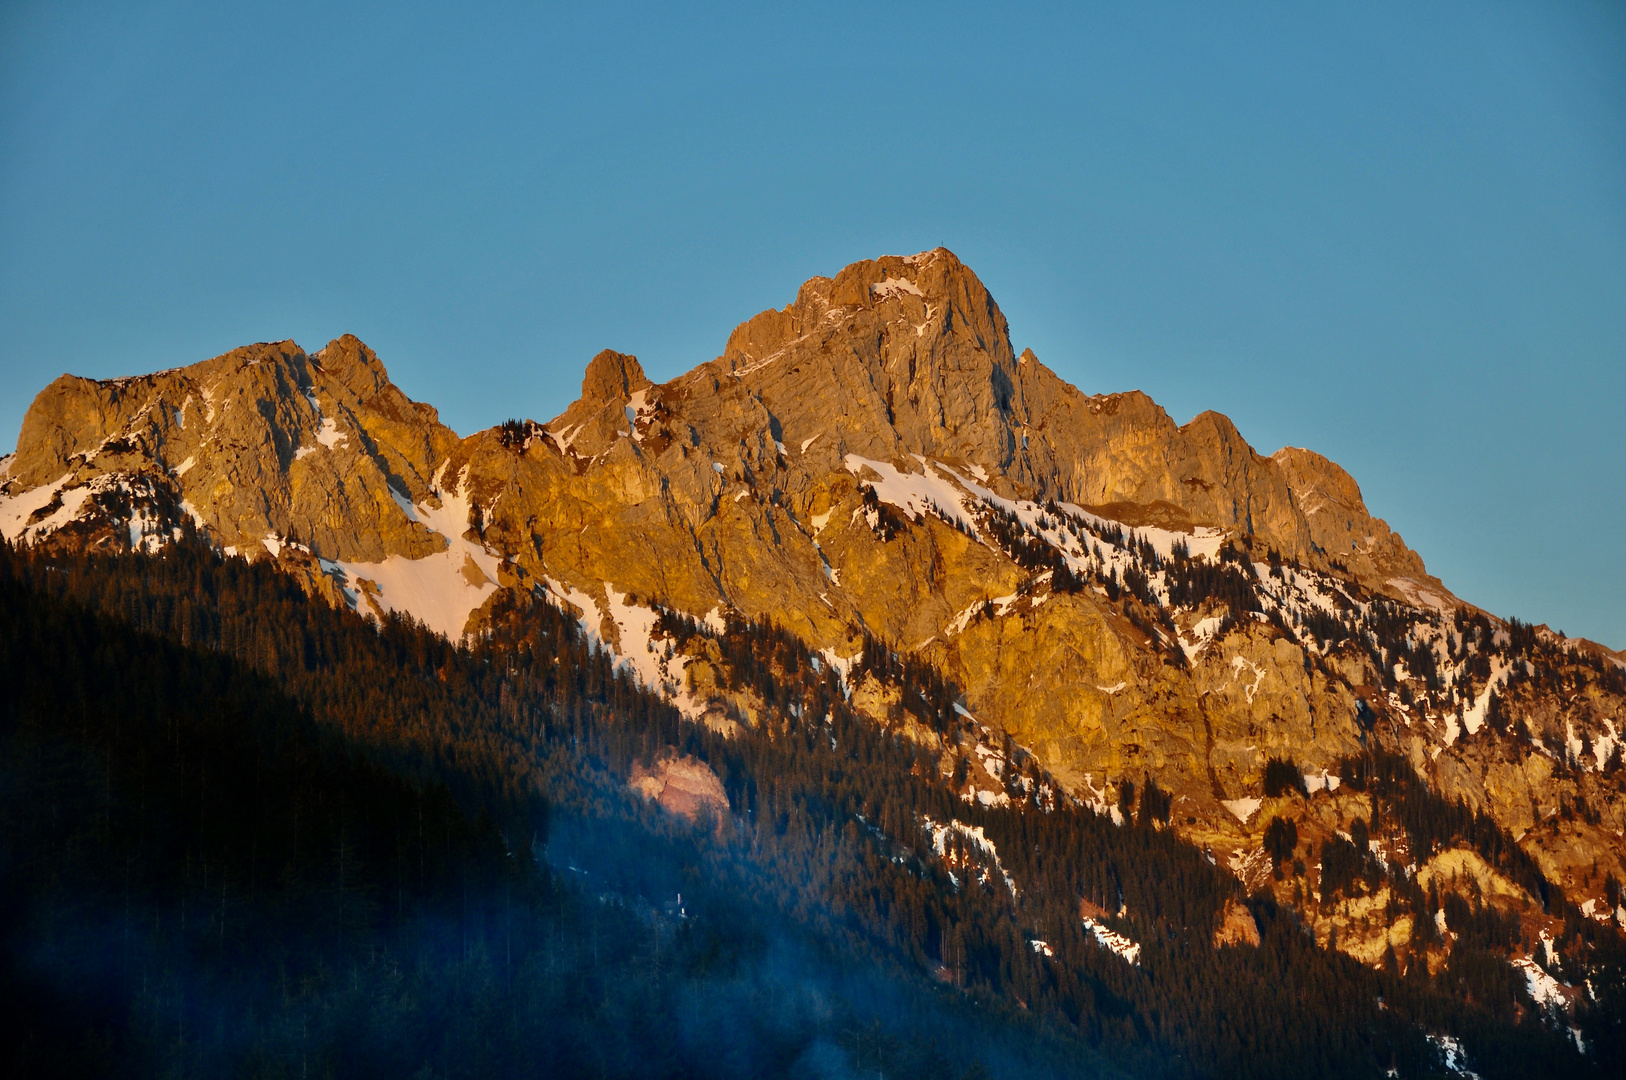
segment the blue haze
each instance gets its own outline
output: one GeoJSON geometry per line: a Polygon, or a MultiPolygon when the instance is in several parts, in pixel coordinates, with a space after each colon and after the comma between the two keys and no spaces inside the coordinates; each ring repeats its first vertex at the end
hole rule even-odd
{"type": "Polygon", "coordinates": [[[1626,647],[1626,6],[1612,3],[1055,5],[823,4],[769,14],[764,7],[331,5],[17,3],[0,8],[0,442],[9,449],[31,395],[62,371],[107,377],[193,362],[246,342],[292,337],[311,350],[348,330],[377,348],[398,383],[464,434],[512,416],[552,417],[575,396],[584,362],[602,346],[637,353],[657,379],[714,356],[737,321],[790,300],[799,282],[864,257],[949,245],[985,279],[1011,321],[1014,340],[1088,392],[1144,388],[1180,422],[1209,407],[1230,415],[1257,450],[1308,445],[1348,467],[1369,501],[1461,596],[1494,610],[1626,647]]]}

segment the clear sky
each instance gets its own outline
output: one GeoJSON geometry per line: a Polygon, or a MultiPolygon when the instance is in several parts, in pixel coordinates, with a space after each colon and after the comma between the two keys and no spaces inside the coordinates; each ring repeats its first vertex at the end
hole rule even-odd
{"type": "Polygon", "coordinates": [[[1308,445],[1348,467],[1368,499],[1457,593],[1492,610],[1626,647],[1626,6],[1619,3],[929,4],[716,5],[98,4],[10,2],[0,9],[0,439],[9,448],[31,396],[61,371],[105,377],[191,363],[244,343],[292,337],[311,350],[348,331],[374,345],[400,386],[464,434],[515,415],[550,419],[575,397],[584,363],[603,346],[636,353],[657,380],[715,356],[736,322],[789,301],[800,281],[866,257],[949,246],[980,274],[1010,319],[1014,340],[1089,393],[1143,388],[1182,422],[1209,407],[1228,414],[1259,451],[1308,445]]]}

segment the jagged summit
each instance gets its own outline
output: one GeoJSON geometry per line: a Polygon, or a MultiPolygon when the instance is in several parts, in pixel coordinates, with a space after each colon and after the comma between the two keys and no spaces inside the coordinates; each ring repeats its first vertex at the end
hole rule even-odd
{"type": "MultiPolygon", "coordinates": [[[[569,610],[633,675],[701,723],[763,716],[764,702],[725,699],[709,658],[668,650],[658,619],[667,610],[721,627],[725,612],[774,623],[796,634],[841,672],[872,642],[887,642],[951,682],[967,721],[1023,744],[1080,800],[1109,809],[1127,779],[1153,779],[1171,796],[1176,826],[1256,878],[1261,774],[1269,758],[1291,759],[1314,777],[1379,739],[1423,774],[1528,836],[1532,852],[1555,877],[1580,882],[1626,822],[1618,808],[1561,834],[1541,824],[1559,805],[1619,806],[1600,793],[1622,696],[1607,688],[1565,705],[1532,673],[1572,662],[1614,673],[1620,658],[1499,621],[1460,603],[1366,505],[1353,478],[1319,454],[1291,447],[1263,457],[1224,416],[1208,411],[1179,426],[1143,392],[1085,395],[1011,341],[1006,320],[978,277],[945,248],[917,255],[867,260],[804,283],[791,303],[741,322],[715,359],[657,385],[633,357],[606,349],[586,366],[580,399],[548,423],[511,423],[461,439],[394,386],[376,353],[348,335],[309,355],[292,342],[253,345],[173,371],[107,382],[64,376],[38,395],[0,478],[0,532],[10,541],[75,548],[154,550],[193,530],[227,553],[274,561],[315,592],[368,614],[407,613],[454,639],[481,625],[481,613],[505,588],[532,590],[569,610]],[[1490,702],[1520,700],[1539,751],[1525,754],[1490,702]]],[[[954,767],[943,735],[911,723],[880,682],[854,678],[853,705],[954,767]]],[[[963,797],[995,804],[1014,791],[991,757],[965,777],[963,797]]]]}
{"type": "MultiPolygon", "coordinates": [[[[339,582],[344,567],[410,563],[468,541],[458,527],[428,527],[424,514],[455,496],[488,506],[467,523],[482,547],[517,575],[604,580],[612,568],[643,594],[665,595],[690,610],[753,609],[757,591],[798,599],[808,632],[824,643],[848,640],[847,626],[870,626],[863,602],[846,590],[809,522],[873,462],[917,476],[928,461],[950,462],[998,498],[1056,501],[1135,526],[1234,533],[1310,566],[1350,573],[1366,587],[1416,601],[1455,602],[1384,522],[1369,516],[1352,479],[1324,458],[1294,451],[1258,456],[1225,417],[1207,412],[1181,427],[1141,392],[1087,396],[1059,378],[1028,349],[1016,356],[1003,313],[976,274],[946,248],[865,261],[804,283],[791,304],[741,322],[717,359],[663,384],[651,383],[635,357],[605,349],[586,366],[580,399],[513,451],[512,439],[484,433],[460,441],[429,406],[409,401],[391,382],[377,353],[349,334],[308,355],[293,341],[251,345],[194,365],[139,378],[99,381],[63,376],[40,394],[26,416],[17,454],[7,462],[3,527],[8,538],[64,544],[132,543],[149,548],[195,526],[221,547],[253,557],[310,558],[305,572],[313,586],[381,610],[425,605],[380,583],[359,592],[339,582]],[[647,561],[600,560],[592,523],[647,545],[647,561]],[[579,558],[557,567],[555,527],[575,532],[579,558]],[[765,549],[754,539],[763,526],[773,535],[765,549]]],[[[931,615],[876,626],[889,635],[929,637],[931,615]]],[[[429,605],[454,635],[473,607],[441,600],[429,605]]],[[[476,580],[453,568],[481,603],[495,574],[476,580]]]]}
{"type": "Polygon", "coordinates": [[[905,462],[913,455],[959,461],[984,469],[1003,490],[1103,509],[1112,517],[1239,530],[1291,557],[1324,565],[1333,559],[1379,590],[1421,588],[1443,598],[1450,595],[1385,523],[1368,514],[1352,479],[1328,461],[1257,455],[1226,417],[1207,411],[1181,427],[1143,393],[1084,395],[1041,363],[1030,348],[1015,356],[1004,316],[980,280],[950,250],[855,262],[832,278],[810,278],[786,308],[762,312],[734,329],[720,357],[658,387],[649,387],[635,359],[606,351],[589,365],[581,401],[547,427],[560,450],[591,458],[607,451],[619,431],[640,442],[636,428],[595,403],[615,402],[648,422],[654,401],[665,401],[691,419],[702,443],[711,430],[729,432],[707,450],[732,465],[761,467],[778,452],[758,441],[747,453],[729,429],[736,422],[770,430],[774,444],[799,448],[774,466],[810,476],[839,468],[846,455],[905,462]],[[1331,500],[1317,486],[1344,494],[1331,500]]]}
{"type": "Polygon", "coordinates": [[[315,364],[324,375],[348,389],[360,402],[372,402],[384,394],[395,389],[384,366],[374,351],[353,335],[346,334],[330,342],[313,357],[315,364]]]}
{"type": "Polygon", "coordinates": [[[890,257],[853,264],[832,278],[814,278],[802,286],[795,301],[783,310],[763,312],[734,330],[720,359],[674,381],[679,389],[713,393],[721,410],[751,398],[773,414],[787,444],[826,433],[822,458],[839,451],[875,456],[918,454],[957,457],[1002,472],[1013,464],[1020,449],[1016,362],[1004,317],[975,274],[946,249],[905,257],[890,257]]]}
{"type": "Polygon", "coordinates": [[[652,385],[635,357],[606,349],[597,354],[588,365],[583,378],[581,398],[584,402],[627,401],[633,393],[652,385]]]}
{"type": "Polygon", "coordinates": [[[184,524],[196,525],[223,547],[248,552],[293,535],[327,558],[377,560],[390,554],[421,555],[435,548],[400,510],[392,491],[416,499],[428,494],[434,455],[456,441],[431,407],[412,402],[394,387],[376,353],[348,334],[311,357],[293,341],[249,345],[203,362],[149,376],[101,381],[63,376],[39,394],[23,420],[17,455],[8,472],[8,490],[47,497],[26,517],[6,521],[8,539],[57,537],[56,542],[100,544],[125,535],[139,548],[164,543],[184,524]]]}

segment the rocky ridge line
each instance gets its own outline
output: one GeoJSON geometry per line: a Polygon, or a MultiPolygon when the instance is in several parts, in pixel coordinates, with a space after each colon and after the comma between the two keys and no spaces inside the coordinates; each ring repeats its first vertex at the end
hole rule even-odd
{"type": "MultiPolygon", "coordinates": [[[[1608,751],[1617,745],[1621,696],[1583,672],[1618,669],[1620,656],[1546,635],[1513,649],[1514,627],[1459,602],[1365,504],[1352,477],[1319,454],[1291,448],[1259,456],[1224,416],[1206,412],[1182,427],[1140,392],[1086,396],[1011,343],[1003,314],[972,272],[944,250],[862,262],[804,284],[792,304],[741,323],[718,358],[663,384],[652,383],[632,356],[604,351],[587,366],[580,399],[550,423],[514,422],[461,439],[392,385],[376,355],[348,336],[309,356],[291,342],[254,345],[169,373],[101,382],[64,376],[38,395],[0,477],[0,530],[7,539],[70,549],[156,549],[194,530],[229,553],[274,560],[319,594],[369,613],[403,611],[456,638],[503,587],[538,589],[568,608],[640,678],[698,718],[716,720],[723,702],[705,657],[666,653],[658,623],[665,610],[716,621],[726,612],[784,624],[841,668],[872,639],[930,662],[959,686],[974,745],[1006,735],[1030,750],[1079,798],[1112,812],[1129,781],[1155,780],[1172,795],[1174,826],[1255,879],[1265,823],[1291,809],[1262,795],[1265,763],[1288,758],[1319,783],[1301,820],[1308,834],[1335,836],[1354,807],[1328,771],[1376,741],[1403,753],[1429,782],[1486,810],[1523,840],[1551,877],[1602,902],[1604,865],[1619,867],[1626,820],[1608,751]],[[1495,696],[1520,702],[1524,735],[1491,724],[1495,696]],[[1535,677],[1535,657],[1554,672],[1570,699],[1535,677]]],[[[970,748],[913,725],[882,685],[850,686],[855,704],[935,750],[948,773],[970,748]]],[[[965,795],[987,803],[1013,797],[992,757],[980,754],[965,795]]],[[[728,702],[749,719],[753,702],[728,702]]]]}

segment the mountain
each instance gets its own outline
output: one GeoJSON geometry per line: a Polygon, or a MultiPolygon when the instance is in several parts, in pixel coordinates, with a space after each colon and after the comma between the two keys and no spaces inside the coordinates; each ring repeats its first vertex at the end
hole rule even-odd
{"type": "Polygon", "coordinates": [[[1152,819],[1232,873],[1246,891],[1296,911],[1319,943],[1372,967],[1445,971],[1465,939],[1442,895],[1497,914],[1496,950],[1539,1003],[1570,1010],[1588,974],[1558,959],[1626,925],[1618,881],[1626,874],[1620,736],[1626,660],[1604,647],[1490,615],[1453,595],[1367,505],[1347,472],[1309,449],[1258,455],[1226,417],[1206,412],[1182,427],[1140,392],[1086,396],[1012,343],[1000,309],[970,269],[944,250],[856,263],[735,328],[718,358],[656,385],[633,357],[605,350],[587,365],[580,399],[549,423],[515,420],[462,439],[392,385],[376,354],[349,336],[308,355],[292,342],[249,346],[185,368],[114,381],[61,377],[37,397],[0,475],[0,534],[45,553],[153,552],[200,538],[224,555],[275,566],[325,602],[381,619],[400,613],[453,640],[481,631],[513,596],[542,598],[571,614],[635,681],[714,734],[773,728],[782,705],[768,686],[740,685],[717,649],[735,623],[775,625],[837,675],[851,709],[916,747],[963,802],[985,808],[1034,806],[1038,770],[1059,796],[1117,822],[1152,819]],[[877,656],[914,666],[942,697],[927,708],[877,656]],[[1441,827],[1384,816],[1427,796],[1441,827]]]}
{"type": "MultiPolygon", "coordinates": [[[[1580,920],[1526,974],[1500,959],[1519,929],[1486,898],[1443,895],[1454,941],[1447,964],[1367,967],[1317,943],[1303,921],[1166,829],[1167,796],[1148,784],[1128,821],[1064,798],[1031,757],[1004,745],[1024,800],[965,805],[922,748],[852,708],[839,675],[786,631],[730,618],[720,629],[667,614],[661,630],[685,654],[708,656],[721,688],[762,705],[759,724],[691,724],[588,638],[574,615],[524,592],[499,597],[479,638],[462,647],[394,615],[374,623],[306,594],[266,559],[252,565],[187,539],[157,554],[81,555],[0,548],[0,892],[0,1057],[12,1075],[106,1075],[737,1076],[1417,1076],[1476,1070],[1486,1078],[1616,1076],[1625,1051],[1619,938],[1580,920]],[[1585,973],[1587,992],[1565,1006],[1537,997],[1585,973]]],[[[1348,770],[1349,783],[1418,850],[1475,852],[1547,897],[1544,909],[1581,920],[1497,828],[1428,792],[1401,759],[1379,755],[1348,770]]],[[[852,675],[878,681],[924,728],[947,735],[958,721],[949,687],[920,661],[870,647],[852,675]]],[[[1335,844],[1326,863],[1340,891],[1386,876],[1335,844]]],[[[1406,911],[1428,914],[1434,891],[1396,877],[1406,911]]]]}

